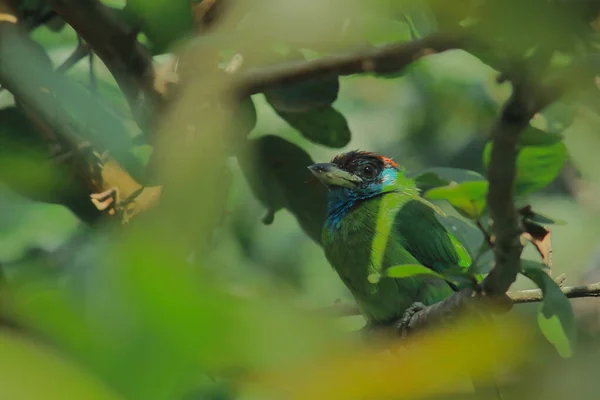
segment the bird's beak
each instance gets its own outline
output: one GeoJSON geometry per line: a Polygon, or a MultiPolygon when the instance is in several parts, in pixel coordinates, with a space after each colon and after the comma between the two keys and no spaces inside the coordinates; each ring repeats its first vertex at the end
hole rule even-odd
{"type": "Polygon", "coordinates": [[[308,168],[314,176],[326,185],[331,186],[339,186],[349,188],[355,188],[358,183],[362,182],[362,179],[354,175],[339,168],[336,164],[330,163],[319,163],[308,166],[308,168]]]}

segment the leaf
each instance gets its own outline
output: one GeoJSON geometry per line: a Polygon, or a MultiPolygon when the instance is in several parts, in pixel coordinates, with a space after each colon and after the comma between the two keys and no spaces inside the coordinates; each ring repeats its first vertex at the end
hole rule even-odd
{"type": "Polygon", "coordinates": [[[365,21],[365,38],[371,45],[378,46],[393,43],[403,42],[411,40],[411,33],[409,24],[405,22],[391,19],[373,18],[367,18],[365,21]]]}
{"type": "Polygon", "coordinates": [[[471,285],[471,280],[469,277],[464,275],[462,270],[458,269],[456,271],[452,271],[448,274],[440,274],[420,264],[404,264],[402,265],[397,265],[386,268],[383,272],[383,274],[373,273],[368,276],[368,281],[371,283],[376,283],[383,277],[400,279],[415,276],[430,276],[456,284],[462,284],[471,285]]]}
{"type": "MultiPolygon", "coordinates": [[[[517,158],[516,192],[517,196],[523,196],[538,191],[547,185],[555,179],[566,162],[568,157],[568,153],[565,145],[561,140],[557,140],[559,135],[544,132],[530,126],[522,135],[523,143],[520,143],[520,149],[517,158]]],[[[485,146],[483,158],[485,167],[489,167],[491,151],[491,142],[485,146]]]]}
{"type": "Polygon", "coordinates": [[[479,257],[478,256],[470,269],[470,272],[475,274],[480,275],[486,274],[490,272],[495,261],[493,252],[486,243],[485,246],[488,247],[479,257]]]}
{"type": "Polygon", "coordinates": [[[311,110],[330,106],[337,99],[339,88],[339,79],[337,75],[330,75],[307,81],[274,87],[263,92],[268,102],[273,108],[279,112],[294,113],[306,112],[311,110]]]}
{"type": "Polygon", "coordinates": [[[257,120],[257,112],[252,98],[248,96],[236,105],[233,111],[233,116],[230,121],[230,126],[233,133],[232,137],[235,146],[241,142],[243,146],[248,136],[256,126],[257,120]]]}
{"type": "Polygon", "coordinates": [[[402,10],[405,17],[410,26],[413,33],[414,39],[423,37],[434,33],[439,30],[435,15],[427,2],[419,1],[410,1],[402,4],[402,10]]]}
{"type": "Polygon", "coordinates": [[[540,307],[537,318],[540,329],[549,342],[554,345],[560,356],[567,358],[571,356],[576,342],[576,329],[574,313],[570,302],[550,276],[540,268],[530,268],[524,271],[524,274],[535,283],[543,291],[543,301],[540,307]]]}
{"type": "Polygon", "coordinates": [[[519,139],[518,144],[521,146],[546,146],[553,145],[560,142],[564,139],[564,135],[553,133],[547,132],[532,126],[530,126],[522,132],[519,139]]]}
{"type": "Polygon", "coordinates": [[[523,221],[524,231],[521,236],[532,243],[536,248],[538,252],[541,256],[545,264],[551,267],[552,265],[552,256],[551,233],[550,231],[542,226],[527,221],[523,221]]]}
{"type": "Polygon", "coordinates": [[[425,191],[435,187],[445,186],[453,182],[460,183],[467,181],[485,181],[485,177],[474,171],[456,168],[444,167],[433,167],[415,173],[407,174],[407,176],[415,180],[416,183],[420,190],[425,191]]]}
{"type": "Polygon", "coordinates": [[[521,259],[520,263],[522,271],[540,270],[543,271],[549,270],[548,266],[542,263],[536,261],[525,259],[521,259]]]}
{"type": "Polygon", "coordinates": [[[397,339],[381,340],[381,346],[390,351],[374,351],[370,349],[355,349],[334,358],[324,359],[318,363],[270,371],[261,383],[272,396],[258,396],[268,398],[287,398],[291,400],[319,399],[338,400],[415,398],[434,398],[454,391],[459,382],[464,382],[465,371],[473,370],[472,378],[480,382],[492,382],[498,365],[514,366],[519,364],[526,358],[531,338],[527,330],[510,319],[499,328],[497,324],[459,323],[445,329],[436,329],[408,337],[409,344],[399,343],[397,339]]]}
{"type": "Polygon", "coordinates": [[[399,278],[404,278],[412,276],[421,275],[427,275],[434,276],[441,279],[445,279],[442,275],[422,265],[418,264],[406,264],[404,265],[398,265],[390,267],[384,270],[384,274],[386,277],[399,278]]]}
{"type": "Polygon", "coordinates": [[[325,108],[315,109],[306,112],[298,113],[292,113],[275,110],[277,114],[295,129],[299,131],[305,138],[315,143],[334,148],[341,148],[348,144],[351,138],[351,133],[345,118],[342,113],[330,106],[325,108]]]}
{"type": "Polygon", "coordinates": [[[2,329],[0,333],[0,375],[2,379],[2,397],[7,399],[16,400],[41,399],[54,400],[69,398],[74,399],[105,400],[117,400],[122,398],[104,385],[93,376],[84,372],[85,370],[61,357],[60,353],[18,336],[12,332],[2,329]],[[31,384],[31,376],[35,376],[35,385],[31,384]]]}
{"type": "Polygon", "coordinates": [[[189,0],[155,0],[151,1],[143,0],[128,0],[125,7],[122,11],[120,17],[124,19],[130,26],[137,26],[141,27],[141,31],[145,34],[152,44],[151,49],[153,54],[161,54],[167,51],[170,46],[180,39],[192,33],[193,29],[193,22],[192,9],[189,0]]]}
{"type": "Polygon", "coordinates": [[[286,208],[296,217],[304,231],[316,242],[320,244],[322,227],[324,223],[326,212],[326,189],[310,172],[307,168],[313,161],[309,154],[298,146],[280,137],[272,135],[266,135],[255,139],[248,140],[245,147],[238,152],[237,157],[243,172],[254,193],[269,211],[265,219],[266,223],[272,222],[274,213],[282,208],[286,208]]]}
{"type": "Polygon", "coordinates": [[[519,214],[523,216],[523,219],[535,223],[549,225],[555,224],[558,225],[565,225],[566,221],[558,219],[553,218],[538,212],[534,212],[531,206],[527,205],[519,210],[519,214]]]}
{"type": "Polygon", "coordinates": [[[446,200],[458,210],[462,214],[474,220],[478,218],[482,213],[485,207],[485,198],[487,193],[488,185],[488,181],[469,181],[458,184],[451,184],[447,186],[434,188],[426,192],[424,197],[431,200],[446,200]]]}

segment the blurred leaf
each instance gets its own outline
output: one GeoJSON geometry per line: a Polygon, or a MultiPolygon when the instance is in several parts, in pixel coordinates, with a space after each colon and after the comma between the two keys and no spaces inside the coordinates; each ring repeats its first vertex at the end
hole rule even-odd
{"type": "MultiPolygon", "coordinates": [[[[550,134],[530,127],[524,133],[524,141],[521,145],[517,158],[516,196],[523,196],[538,191],[550,183],[557,177],[568,158],[568,153],[565,144],[559,139],[560,135],[550,134]]],[[[489,165],[491,152],[491,142],[486,145],[483,158],[486,169],[489,165]]]]}
{"type": "Polygon", "coordinates": [[[530,126],[523,131],[519,139],[518,144],[521,146],[548,146],[553,145],[560,142],[564,139],[564,135],[547,132],[537,128],[530,126]]]}
{"type": "Polygon", "coordinates": [[[548,274],[540,268],[529,268],[523,271],[527,277],[536,283],[543,293],[543,300],[538,315],[538,323],[542,332],[549,342],[553,344],[560,355],[567,358],[572,355],[576,342],[576,328],[575,319],[570,301],[562,292],[560,288],[548,274]]]}
{"type": "Polygon", "coordinates": [[[42,133],[37,131],[22,111],[16,107],[8,107],[0,110],[0,180],[19,193],[37,200],[54,201],[68,193],[76,191],[71,188],[71,182],[65,168],[52,161],[49,156],[48,147],[43,138],[42,133]]]}
{"type": "Polygon", "coordinates": [[[282,208],[286,208],[295,216],[303,230],[318,244],[321,240],[321,233],[326,213],[326,189],[310,172],[307,167],[314,163],[311,157],[301,148],[278,136],[268,135],[254,139],[248,140],[247,147],[238,153],[238,158],[242,171],[256,196],[267,207],[268,213],[263,222],[268,224],[273,221],[274,213],[282,208]]]}
{"type": "Polygon", "coordinates": [[[434,188],[426,192],[424,197],[433,200],[446,200],[456,208],[462,214],[472,219],[477,219],[482,213],[485,207],[486,196],[488,187],[488,181],[466,181],[458,184],[451,184],[447,186],[434,188]]]}
{"type": "Polygon", "coordinates": [[[397,43],[409,41],[411,38],[410,27],[406,22],[390,19],[375,18],[366,20],[365,39],[374,46],[380,46],[393,43],[397,43]]]}
{"type": "Polygon", "coordinates": [[[80,366],[74,365],[63,358],[53,349],[49,349],[20,337],[12,332],[5,330],[0,330],[0,380],[3,398],[14,400],[45,399],[50,400],[67,399],[112,400],[123,399],[90,375],[86,374],[80,366]],[[31,378],[35,376],[35,384],[31,384],[31,378]]]}
{"type": "Polygon", "coordinates": [[[142,165],[146,165],[150,159],[152,155],[153,151],[153,147],[147,144],[142,144],[144,145],[140,145],[132,147],[130,151],[135,158],[139,160],[139,161],[142,165]]]}
{"type": "Polygon", "coordinates": [[[272,107],[279,112],[292,113],[299,113],[330,106],[337,98],[339,89],[339,79],[337,75],[329,75],[315,79],[292,84],[284,85],[265,90],[264,94],[267,100],[272,107]]]}
{"type": "Polygon", "coordinates": [[[175,42],[192,33],[193,29],[193,23],[192,8],[189,0],[128,0],[122,14],[123,19],[132,27],[140,27],[142,31],[152,43],[151,49],[154,54],[161,54],[166,52],[175,42]]]}
{"type": "Polygon", "coordinates": [[[423,398],[437,394],[453,392],[465,378],[465,371],[472,371],[472,378],[480,382],[493,381],[498,363],[505,366],[515,365],[521,362],[529,352],[530,334],[511,320],[503,322],[501,330],[498,325],[467,323],[463,320],[451,328],[433,330],[420,335],[411,336],[408,343],[399,344],[397,338],[382,342],[381,346],[390,350],[385,352],[368,349],[349,352],[342,356],[324,360],[320,363],[267,372],[256,379],[262,389],[275,392],[274,398],[339,400],[401,398],[423,398]]]}
{"type": "Polygon", "coordinates": [[[233,132],[233,143],[234,147],[239,146],[243,146],[248,136],[256,126],[257,120],[257,112],[252,97],[248,97],[238,103],[233,111],[233,117],[230,121],[233,132]]]}
{"type": "Polygon", "coordinates": [[[428,2],[420,0],[410,0],[404,2],[401,8],[403,13],[413,32],[414,38],[420,38],[435,33],[439,30],[436,17],[428,2]]]}
{"type": "Polygon", "coordinates": [[[463,169],[446,167],[434,167],[406,175],[414,180],[421,191],[426,191],[432,188],[449,185],[452,182],[461,183],[467,181],[485,181],[485,177],[478,173],[477,172],[463,169]]]}
{"type": "Polygon", "coordinates": [[[0,264],[13,262],[24,256],[31,249],[41,249],[51,251],[57,247],[74,232],[79,223],[76,217],[67,209],[59,205],[36,203],[12,193],[0,186],[0,236],[0,264]]]}
{"type": "Polygon", "coordinates": [[[334,148],[341,148],[348,144],[351,138],[351,133],[345,118],[342,114],[330,105],[329,107],[316,109],[310,111],[298,113],[292,113],[275,110],[277,114],[295,129],[299,131],[305,138],[315,143],[334,148]]]}

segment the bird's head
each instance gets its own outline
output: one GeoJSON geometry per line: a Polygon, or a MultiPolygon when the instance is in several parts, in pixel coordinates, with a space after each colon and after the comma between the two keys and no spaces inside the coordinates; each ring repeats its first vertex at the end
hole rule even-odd
{"type": "Polygon", "coordinates": [[[367,199],[384,193],[396,191],[411,191],[416,190],[412,181],[404,177],[403,169],[391,159],[375,153],[360,151],[353,151],[335,156],[330,163],[313,164],[307,168],[330,189],[330,201],[340,202],[367,199]]]}

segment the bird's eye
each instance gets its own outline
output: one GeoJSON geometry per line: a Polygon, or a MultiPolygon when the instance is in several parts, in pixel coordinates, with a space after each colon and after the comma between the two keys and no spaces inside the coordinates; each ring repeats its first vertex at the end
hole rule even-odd
{"type": "Polygon", "coordinates": [[[359,173],[363,178],[370,179],[374,178],[377,174],[377,168],[370,164],[367,164],[360,167],[359,167],[358,171],[359,173]]]}

